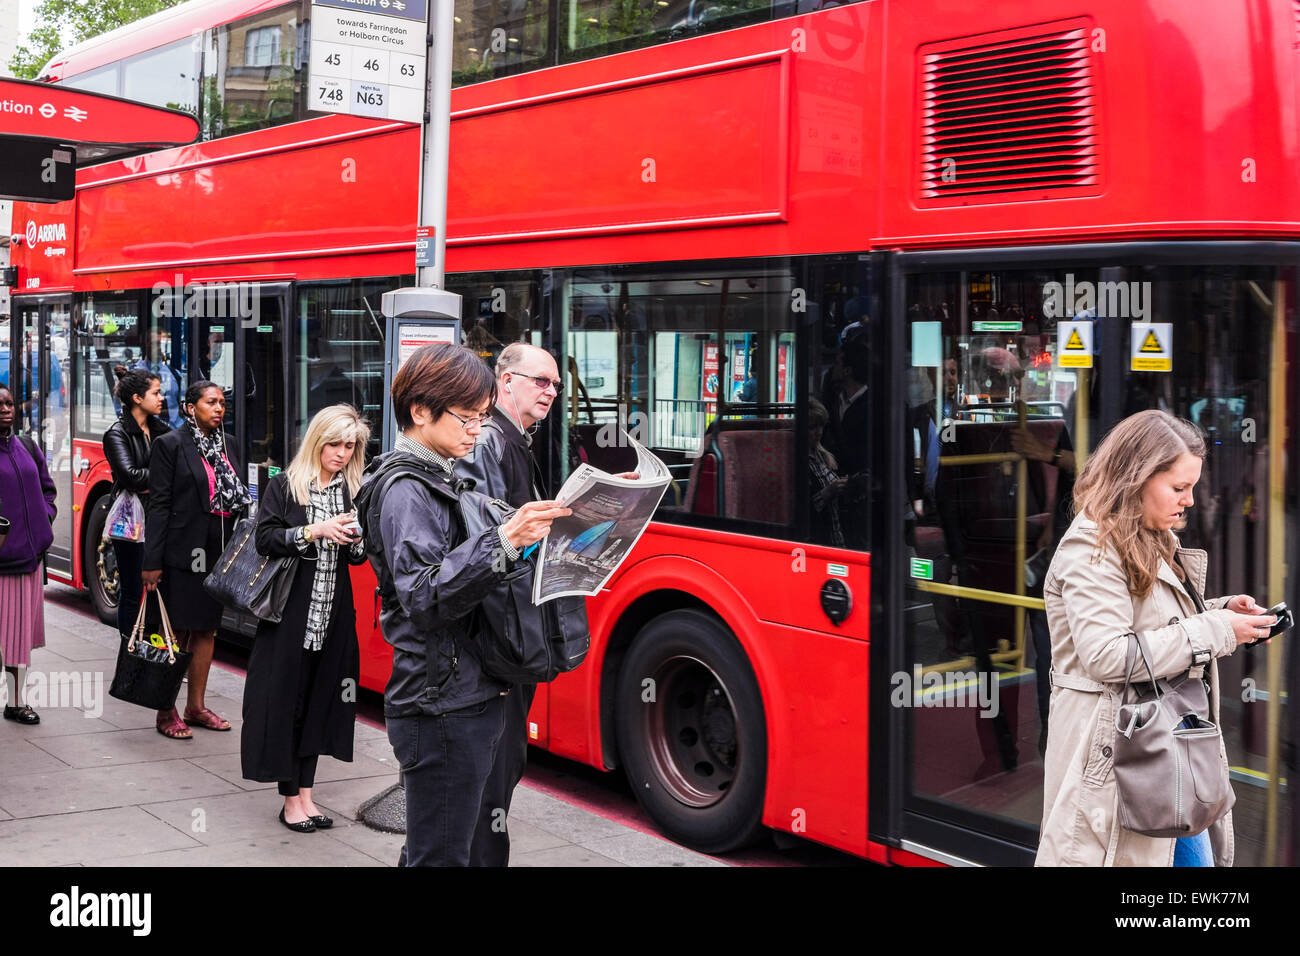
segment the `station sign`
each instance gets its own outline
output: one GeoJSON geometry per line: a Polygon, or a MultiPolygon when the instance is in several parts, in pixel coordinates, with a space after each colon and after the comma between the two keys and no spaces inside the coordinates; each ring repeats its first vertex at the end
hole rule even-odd
{"type": "Polygon", "coordinates": [[[1131,328],[1131,371],[1172,372],[1173,323],[1132,323],[1131,328]]]}
{"type": "Polygon", "coordinates": [[[129,150],[138,151],[192,143],[199,138],[200,128],[194,116],[180,111],[157,107],[116,97],[37,82],[0,77],[0,135],[104,147],[96,151],[95,159],[129,150]]]}
{"type": "Polygon", "coordinates": [[[1093,338],[1094,325],[1093,321],[1070,321],[1057,323],[1057,365],[1061,368],[1093,368],[1093,338]]]}
{"type": "Polygon", "coordinates": [[[312,39],[310,52],[308,108],[312,110],[415,123],[423,122],[427,51],[426,0],[313,0],[311,11],[312,39]]]}
{"type": "Polygon", "coordinates": [[[1023,321],[1015,320],[973,320],[972,325],[972,331],[979,333],[992,333],[1001,332],[1020,333],[1023,329],[1023,321]]]}

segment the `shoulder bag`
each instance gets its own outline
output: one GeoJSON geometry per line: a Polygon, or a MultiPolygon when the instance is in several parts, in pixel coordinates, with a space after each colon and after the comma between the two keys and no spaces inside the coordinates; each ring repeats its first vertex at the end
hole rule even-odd
{"type": "MultiPolygon", "coordinates": [[[[1124,688],[1115,719],[1114,768],[1119,800],[1119,821],[1122,827],[1151,837],[1178,838],[1197,835],[1228,813],[1236,797],[1220,757],[1222,743],[1220,728],[1209,720],[1209,701],[1204,681],[1191,671],[1171,678],[1156,678],[1151,665],[1151,655],[1142,635],[1130,632],[1124,688]],[[1134,684],[1134,672],[1139,657],[1146,671],[1146,682],[1134,684]]],[[[1192,592],[1199,611],[1205,610],[1200,596],[1192,592]]]]}
{"type": "Polygon", "coordinates": [[[283,615],[298,566],[299,557],[270,557],[259,554],[255,546],[256,519],[244,518],[237,523],[232,537],[213,570],[203,581],[203,586],[213,598],[227,607],[244,612],[271,623],[278,623],[283,615]]]}
{"type": "MultiPolygon", "coordinates": [[[[548,683],[562,673],[576,669],[585,658],[589,645],[589,628],[584,597],[558,597],[539,605],[532,604],[532,596],[538,558],[535,553],[506,570],[499,584],[488,592],[478,612],[481,660],[484,671],[491,676],[511,684],[548,683]]],[[[516,510],[507,503],[474,491],[462,491],[458,498],[458,508],[468,536],[473,537],[506,521],[516,510]]]]}

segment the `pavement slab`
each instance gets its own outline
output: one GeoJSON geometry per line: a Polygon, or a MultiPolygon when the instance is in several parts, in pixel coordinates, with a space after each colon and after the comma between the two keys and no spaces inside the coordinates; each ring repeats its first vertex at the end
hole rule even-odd
{"type": "Polygon", "coordinates": [[[136,763],[233,753],[238,754],[240,746],[238,731],[220,733],[192,730],[193,736],[189,741],[171,740],[150,727],[146,729],[119,730],[82,736],[65,736],[43,740],[40,747],[73,767],[95,767],[136,763]]]}
{"type": "Polygon", "coordinates": [[[65,815],[48,816],[0,821],[0,866],[51,866],[84,863],[92,864],[129,852],[134,853],[164,851],[196,846],[197,842],[180,830],[157,819],[138,807],[121,807],[78,814],[74,827],[65,815]]]}
{"type": "Polygon", "coordinates": [[[73,813],[173,799],[182,799],[231,792],[236,789],[232,784],[188,761],[177,759],[156,762],[19,774],[6,774],[0,778],[0,805],[16,818],[73,813]]]}
{"type": "Polygon", "coordinates": [[[98,865],[121,867],[246,867],[253,866],[296,867],[370,867],[380,865],[376,859],[337,840],[331,840],[322,831],[298,835],[280,826],[281,836],[255,839],[134,855],[127,855],[96,861],[98,865]]]}

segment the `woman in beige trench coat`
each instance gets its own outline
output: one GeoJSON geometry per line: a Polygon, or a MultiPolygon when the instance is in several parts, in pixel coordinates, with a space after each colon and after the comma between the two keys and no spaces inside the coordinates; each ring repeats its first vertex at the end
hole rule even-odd
{"type": "MultiPolygon", "coordinates": [[[[1219,722],[1220,691],[1216,659],[1265,636],[1274,620],[1246,594],[1205,600],[1206,611],[1199,614],[1185,583],[1186,577],[1203,594],[1207,563],[1206,552],[1179,548],[1173,528],[1180,527],[1207,450],[1197,427],[1162,411],[1148,410],[1127,418],[1110,431],[1080,474],[1074,496],[1077,515],[1056,551],[1045,582],[1044,597],[1052,643],[1052,685],[1044,787],[1044,812],[1036,865],[1172,866],[1177,841],[1127,831],[1118,824],[1117,791],[1112,770],[1115,712],[1122,691],[1130,632],[1144,632],[1158,677],[1172,677],[1198,666],[1210,685],[1211,721],[1219,722]]],[[[1207,831],[1215,866],[1231,866],[1234,855],[1230,811],[1207,831]]]]}

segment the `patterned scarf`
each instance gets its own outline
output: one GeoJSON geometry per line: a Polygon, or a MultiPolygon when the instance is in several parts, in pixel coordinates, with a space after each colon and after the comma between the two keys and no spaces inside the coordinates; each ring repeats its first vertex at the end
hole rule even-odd
{"type": "Polygon", "coordinates": [[[225,512],[233,514],[245,510],[251,505],[252,499],[246,487],[234,472],[225,458],[222,431],[216,428],[206,437],[197,425],[191,422],[191,430],[200,454],[213,470],[215,477],[215,487],[210,506],[212,512],[225,512]]]}

